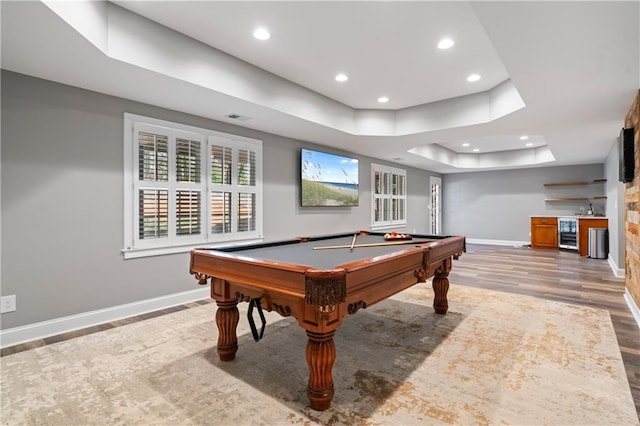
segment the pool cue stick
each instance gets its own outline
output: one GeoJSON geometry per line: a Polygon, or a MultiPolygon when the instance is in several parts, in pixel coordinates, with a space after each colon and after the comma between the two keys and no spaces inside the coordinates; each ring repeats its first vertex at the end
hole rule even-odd
{"type": "MultiPolygon", "coordinates": [[[[395,241],[376,243],[369,243],[354,245],[354,248],[388,246],[396,245],[419,244],[436,241],[431,239],[427,239],[425,240],[411,240],[395,241]]],[[[337,245],[335,246],[324,246],[314,247],[313,250],[335,249],[350,248],[350,245],[337,245]]]]}
{"type": "Polygon", "coordinates": [[[357,237],[358,233],[354,234],[350,248],[350,251],[354,251],[353,250],[357,237]]]}

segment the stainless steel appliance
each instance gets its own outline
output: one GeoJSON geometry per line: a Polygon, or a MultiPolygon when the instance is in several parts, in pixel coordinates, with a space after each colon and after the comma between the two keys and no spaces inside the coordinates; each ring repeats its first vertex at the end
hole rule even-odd
{"type": "Polygon", "coordinates": [[[558,237],[559,247],[566,249],[578,250],[578,222],[577,218],[573,217],[558,217],[558,237]]]}
{"type": "Polygon", "coordinates": [[[589,228],[589,240],[588,257],[598,259],[606,259],[608,256],[608,228],[589,228]]]}

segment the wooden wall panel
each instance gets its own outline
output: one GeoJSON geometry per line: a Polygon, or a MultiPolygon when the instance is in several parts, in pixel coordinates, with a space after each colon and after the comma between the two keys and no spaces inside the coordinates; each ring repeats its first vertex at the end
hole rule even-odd
{"type": "Polygon", "coordinates": [[[625,283],[626,287],[633,298],[637,306],[640,306],[640,91],[639,91],[625,118],[625,128],[633,127],[635,129],[634,140],[635,170],[635,174],[633,182],[625,183],[625,283]]]}

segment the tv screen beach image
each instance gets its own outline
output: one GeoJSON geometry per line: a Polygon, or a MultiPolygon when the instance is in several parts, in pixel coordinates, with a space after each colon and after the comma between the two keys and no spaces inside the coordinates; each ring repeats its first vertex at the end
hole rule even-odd
{"type": "Polygon", "coordinates": [[[301,149],[301,206],[358,206],[358,159],[305,149],[301,149]]]}

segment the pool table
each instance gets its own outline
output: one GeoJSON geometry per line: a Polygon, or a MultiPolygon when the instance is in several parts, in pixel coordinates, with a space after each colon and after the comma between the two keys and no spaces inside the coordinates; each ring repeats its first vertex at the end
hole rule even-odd
{"type": "Polygon", "coordinates": [[[293,316],[307,333],[306,357],[309,373],[307,392],[311,408],[320,411],[328,409],[334,394],[332,370],[336,352],[333,336],[347,314],[353,314],[433,276],[434,306],[435,313],[445,314],[448,308],[447,295],[449,284],[448,275],[452,267],[452,259],[457,259],[465,250],[465,237],[459,236],[411,235],[412,240],[387,240],[381,232],[358,231],[354,233],[311,237],[300,237],[291,240],[212,249],[206,248],[193,249],[190,254],[190,271],[201,285],[211,283],[211,297],[218,303],[215,318],[218,331],[217,352],[222,361],[234,360],[238,345],[236,330],[239,319],[238,303],[257,299],[262,309],[276,312],[285,317],[293,316]]]}

